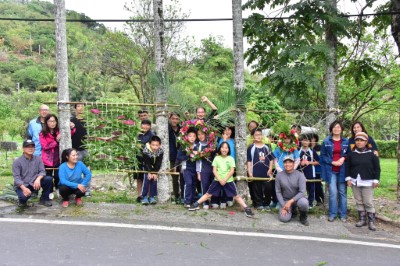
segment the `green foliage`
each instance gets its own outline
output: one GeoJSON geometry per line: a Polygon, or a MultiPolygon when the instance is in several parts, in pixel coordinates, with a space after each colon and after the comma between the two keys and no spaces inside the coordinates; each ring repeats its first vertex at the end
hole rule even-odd
{"type": "Polygon", "coordinates": [[[376,143],[378,147],[379,153],[379,157],[384,158],[397,158],[397,149],[398,141],[392,140],[394,141],[388,141],[376,140],[376,143]]]}

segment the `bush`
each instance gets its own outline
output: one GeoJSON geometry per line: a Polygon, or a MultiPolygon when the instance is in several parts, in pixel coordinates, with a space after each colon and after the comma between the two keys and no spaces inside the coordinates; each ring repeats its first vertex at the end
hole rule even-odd
{"type": "Polygon", "coordinates": [[[379,157],[384,158],[397,158],[397,148],[398,142],[394,140],[390,141],[376,140],[376,143],[378,147],[379,153],[379,157]]]}

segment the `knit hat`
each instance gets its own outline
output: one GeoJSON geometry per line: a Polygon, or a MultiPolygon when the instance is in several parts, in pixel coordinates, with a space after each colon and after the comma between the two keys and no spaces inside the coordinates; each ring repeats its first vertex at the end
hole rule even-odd
{"type": "Polygon", "coordinates": [[[368,141],[368,135],[364,132],[360,132],[356,133],[354,140],[355,138],[355,140],[360,139],[366,141],[368,141]]]}

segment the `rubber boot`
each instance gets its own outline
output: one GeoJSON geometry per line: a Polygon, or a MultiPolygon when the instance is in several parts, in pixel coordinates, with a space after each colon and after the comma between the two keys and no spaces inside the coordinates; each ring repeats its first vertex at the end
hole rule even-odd
{"type": "Polygon", "coordinates": [[[366,226],[367,225],[366,216],[366,211],[359,211],[359,220],[356,224],[355,226],[358,227],[366,226]]]}
{"type": "Polygon", "coordinates": [[[300,211],[300,223],[306,226],[309,226],[309,223],[307,219],[307,212],[301,211],[300,211]]]}
{"type": "Polygon", "coordinates": [[[376,231],[375,220],[375,213],[369,213],[368,211],[368,228],[373,231],[376,231]]]}

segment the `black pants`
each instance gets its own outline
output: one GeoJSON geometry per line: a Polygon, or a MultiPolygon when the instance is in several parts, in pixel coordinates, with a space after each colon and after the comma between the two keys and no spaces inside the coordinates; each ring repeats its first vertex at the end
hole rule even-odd
{"type": "MultiPolygon", "coordinates": [[[[54,184],[54,188],[57,189],[58,189],[59,185],[59,173],[58,169],[49,169],[51,170],[46,170],[46,176],[52,176],[53,178],[54,184]]],[[[45,168],[58,168],[58,166],[45,166],[45,168]]]]}
{"type": "Polygon", "coordinates": [[[266,206],[270,205],[274,188],[272,182],[264,181],[255,181],[253,182],[254,196],[254,207],[266,206]]]}
{"type": "MultiPolygon", "coordinates": [[[[324,191],[322,182],[316,182],[315,185],[315,200],[319,203],[324,203],[324,191]]],[[[317,173],[316,178],[316,179],[320,179],[321,177],[319,173],[317,173]]]]}
{"type": "Polygon", "coordinates": [[[69,201],[69,196],[73,194],[77,195],[76,196],[76,198],[80,198],[84,196],[86,194],[77,188],[71,188],[67,186],[63,185],[60,185],[59,188],[59,192],[64,201],[69,201]]]}

